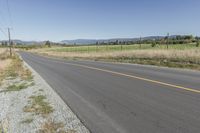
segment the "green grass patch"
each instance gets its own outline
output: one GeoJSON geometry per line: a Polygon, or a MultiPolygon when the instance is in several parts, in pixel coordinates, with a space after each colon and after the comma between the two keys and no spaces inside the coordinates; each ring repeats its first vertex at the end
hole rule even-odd
{"type": "Polygon", "coordinates": [[[5,90],[1,91],[4,92],[9,92],[16,91],[20,91],[27,88],[28,87],[30,86],[26,83],[22,83],[17,85],[16,84],[8,86],[5,90]]]}
{"type": "Polygon", "coordinates": [[[10,85],[4,90],[0,91],[0,93],[5,92],[11,92],[16,91],[20,91],[27,88],[31,86],[34,86],[36,84],[33,82],[29,83],[25,82],[27,83],[21,83],[10,85]]]}
{"type": "Polygon", "coordinates": [[[43,89],[39,89],[40,93],[41,92],[45,91],[43,89]]]}
{"type": "Polygon", "coordinates": [[[22,121],[20,122],[23,124],[28,124],[32,123],[34,119],[32,118],[27,118],[22,121]]]}
{"type": "MultiPolygon", "coordinates": [[[[105,52],[122,51],[137,50],[142,49],[140,50],[151,49],[167,49],[167,46],[163,44],[158,45],[158,44],[154,47],[153,48],[151,44],[143,44],[142,43],[141,48],[139,44],[135,44],[131,45],[98,45],[80,46],[75,46],[57,47],[47,48],[46,51],[64,52],[77,52],[81,53],[94,52],[105,52]]],[[[177,45],[170,44],[168,49],[172,50],[173,49],[177,50],[194,49],[200,49],[199,47],[196,47],[196,44],[175,44],[177,45]]]]}
{"type": "Polygon", "coordinates": [[[53,112],[54,110],[47,101],[46,103],[46,97],[43,95],[39,95],[37,96],[32,96],[28,98],[31,100],[29,105],[25,106],[24,108],[24,112],[29,112],[33,113],[37,115],[40,115],[45,116],[53,112]]]}
{"type": "Polygon", "coordinates": [[[36,84],[33,82],[31,82],[29,86],[34,86],[36,84]]]}

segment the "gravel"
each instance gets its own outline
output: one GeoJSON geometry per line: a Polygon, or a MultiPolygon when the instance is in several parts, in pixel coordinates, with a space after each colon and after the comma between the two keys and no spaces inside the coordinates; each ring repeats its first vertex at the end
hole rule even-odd
{"type": "MultiPolygon", "coordinates": [[[[31,70],[32,72],[33,77],[34,85],[27,88],[19,91],[7,92],[1,92],[3,90],[4,90],[10,85],[22,82],[20,78],[12,79],[7,79],[3,81],[3,85],[1,87],[0,85],[0,133],[2,129],[5,133],[35,133],[39,131],[39,130],[43,128],[42,125],[50,120],[59,123],[63,123],[62,131],[63,130],[67,132],[68,131],[74,131],[77,133],[89,133],[89,131],[81,122],[77,117],[72,111],[59,96],[42,78],[39,74],[32,69],[29,65],[24,62],[24,66],[31,70]],[[43,95],[46,97],[46,101],[53,107],[54,111],[47,116],[37,115],[33,113],[28,113],[23,111],[23,108],[30,103],[30,98],[28,98],[32,96],[36,96],[39,95],[43,95]],[[30,120],[29,123],[25,121],[30,120]]],[[[59,129],[58,131],[55,132],[59,132],[59,129]]]]}

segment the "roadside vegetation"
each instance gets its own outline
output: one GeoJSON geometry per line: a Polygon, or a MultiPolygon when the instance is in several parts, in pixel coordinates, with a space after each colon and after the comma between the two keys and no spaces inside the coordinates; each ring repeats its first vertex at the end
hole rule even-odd
{"type": "Polygon", "coordinates": [[[18,77],[22,79],[22,80],[31,81],[33,79],[31,71],[24,67],[23,64],[22,60],[20,59],[18,55],[14,53],[12,56],[9,56],[9,53],[7,49],[6,48],[2,48],[4,49],[1,49],[0,54],[0,83],[5,79],[8,78],[13,79],[18,77]]]}
{"type": "Polygon", "coordinates": [[[9,66],[11,62],[11,59],[7,53],[8,53],[6,48],[1,48],[0,51],[0,86],[2,81],[3,81],[7,74],[6,75],[6,70],[9,66]]]}
{"type": "Polygon", "coordinates": [[[99,61],[98,60],[104,61],[119,62],[142,64],[143,64],[172,67],[185,68],[200,70],[200,47],[197,47],[195,43],[191,43],[189,44],[177,44],[169,45],[167,50],[167,45],[161,45],[156,44],[156,46],[152,47],[151,44],[143,44],[125,45],[121,46],[117,45],[113,45],[91,46],[86,46],[56,47],[33,50],[31,51],[33,52],[45,55],[59,57],[69,59],[86,59],[99,61]]]}
{"type": "MultiPolygon", "coordinates": [[[[15,92],[19,92],[29,87],[34,85],[33,78],[31,71],[24,66],[23,62],[15,52],[16,51],[12,50],[12,56],[10,56],[9,49],[5,47],[6,48],[0,48],[0,95],[9,99],[9,97],[12,98],[13,93],[16,94],[15,92]]],[[[8,125],[9,123],[6,124],[7,117],[3,116],[1,116],[0,127],[0,132],[7,132],[9,125],[8,125]]],[[[8,103],[4,103],[6,107],[8,103]]],[[[1,105],[1,107],[3,106],[4,108],[4,105],[1,105]]],[[[22,102],[25,102],[25,98],[24,101],[22,102]]],[[[3,108],[2,108],[3,110],[5,109],[3,108]]],[[[28,121],[29,120],[25,121],[28,122],[28,121]]],[[[29,121],[30,123],[30,120],[29,121]]]]}
{"type": "Polygon", "coordinates": [[[71,129],[72,130],[65,130],[64,128],[64,124],[61,122],[55,122],[54,120],[50,119],[44,123],[41,127],[41,129],[37,132],[42,133],[76,133],[76,131],[71,129]]]}
{"type": "Polygon", "coordinates": [[[117,40],[113,42],[98,42],[92,45],[75,45],[77,44],[70,45],[58,44],[50,43],[48,40],[44,45],[33,48],[29,51],[43,55],[52,56],[69,59],[86,59],[98,61],[104,61],[117,62],[130,63],[143,64],[160,66],[173,67],[200,70],[200,41],[199,37],[194,37],[189,35],[187,36],[177,36],[169,37],[154,39],[149,39],[145,40],[139,39],[136,41],[129,41],[125,42],[117,40]]]}
{"type": "Polygon", "coordinates": [[[30,101],[29,99],[29,103],[28,105],[24,107],[24,112],[35,113],[33,114],[39,115],[46,116],[54,111],[53,110],[52,106],[50,106],[50,104],[46,101],[46,97],[43,95],[36,95],[38,96],[33,96],[29,97],[30,101]]]}
{"type": "Polygon", "coordinates": [[[30,118],[27,118],[20,122],[23,124],[28,124],[32,123],[34,119],[32,117],[28,117],[30,118]]]}
{"type": "Polygon", "coordinates": [[[5,91],[2,92],[5,92],[18,91],[19,91],[28,87],[29,86],[25,83],[21,83],[17,85],[15,84],[8,86],[5,91]]]}
{"type": "MultiPolygon", "coordinates": [[[[5,48],[0,48],[0,97],[2,97],[3,102],[0,106],[2,109],[3,115],[0,115],[0,132],[5,133],[11,128],[10,125],[14,123],[15,127],[16,129],[19,123],[21,129],[21,126],[25,129],[27,129],[34,125],[35,130],[39,133],[75,133],[74,127],[69,128],[61,121],[65,121],[65,119],[55,117],[55,113],[57,116],[60,112],[57,107],[54,106],[50,103],[54,103],[49,98],[53,95],[47,93],[45,89],[40,88],[41,86],[33,76],[31,71],[25,66],[23,62],[15,51],[13,50],[12,56],[10,56],[8,48],[4,47],[5,48]],[[13,112],[10,116],[9,111],[13,112]],[[56,118],[56,121],[51,120],[56,118]],[[9,110],[5,110],[9,107],[9,110]],[[36,82],[38,84],[35,84],[35,80],[36,82]],[[37,122],[36,127],[35,126],[37,122]],[[4,100],[5,97],[5,102],[4,100]]],[[[67,125],[73,125],[73,123],[68,123],[71,121],[67,121],[67,125]]]]}

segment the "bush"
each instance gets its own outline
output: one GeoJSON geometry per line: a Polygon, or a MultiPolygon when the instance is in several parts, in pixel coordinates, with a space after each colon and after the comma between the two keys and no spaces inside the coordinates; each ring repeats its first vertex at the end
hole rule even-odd
{"type": "Polygon", "coordinates": [[[197,41],[196,46],[197,47],[199,47],[200,43],[199,41],[197,41]]]}
{"type": "Polygon", "coordinates": [[[153,42],[151,46],[154,47],[156,46],[156,42],[153,42]]]}

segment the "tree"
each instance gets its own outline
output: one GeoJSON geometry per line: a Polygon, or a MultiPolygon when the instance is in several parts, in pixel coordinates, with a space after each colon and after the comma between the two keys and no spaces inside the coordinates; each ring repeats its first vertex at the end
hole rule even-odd
{"type": "Polygon", "coordinates": [[[179,35],[177,35],[176,38],[176,40],[181,40],[183,38],[179,35]]]}
{"type": "Polygon", "coordinates": [[[191,35],[187,35],[183,37],[185,38],[183,39],[188,40],[192,40],[194,37],[191,35]]]}
{"type": "Polygon", "coordinates": [[[46,41],[45,46],[51,47],[51,45],[50,41],[46,41]]]}
{"type": "Polygon", "coordinates": [[[156,46],[156,43],[157,42],[153,41],[151,46],[154,47],[156,46]]]}
{"type": "Polygon", "coordinates": [[[200,45],[199,39],[198,41],[197,39],[196,46],[197,47],[199,47],[200,45]]]}
{"type": "Polygon", "coordinates": [[[118,45],[119,44],[119,40],[116,40],[115,44],[118,45]]]}

